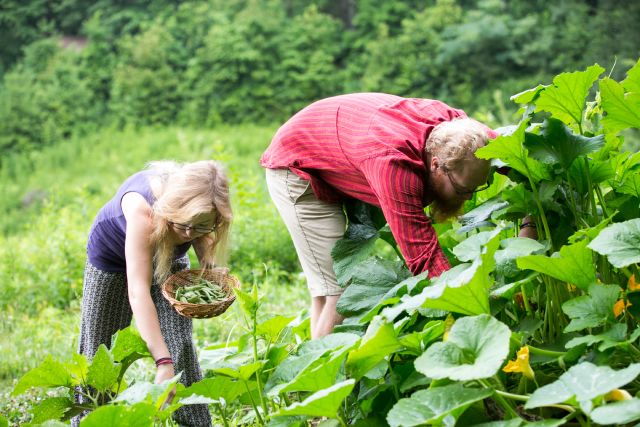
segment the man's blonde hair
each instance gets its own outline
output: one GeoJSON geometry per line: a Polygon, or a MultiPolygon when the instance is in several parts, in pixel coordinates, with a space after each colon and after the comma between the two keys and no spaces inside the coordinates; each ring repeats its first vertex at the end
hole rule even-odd
{"type": "Polygon", "coordinates": [[[175,247],[169,240],[169,221],[180,223],[189,223],[198,215],[211,213],[215,215],[214,230],[211,234],[199,237],[203,241],[204,256],[207,260],[214,261],[218,264],[225,261],[232,214],[227,178],[223,167],[215,161],[203,161],[181,164],[171,161],[150,162],[147,168],[155,172],[152,181],[152,190],[157,199],[153,205],[153,229],[150,239],[154,249],[154,277],[160,284],[171,272],[175,247]]]}
{"type": "Polygon", "coordinates": [[[488,133],[489,129],[480,123],[472,119],[466,118],[455,119],[455,120],[442,122],[435,127],[429,135],[425,144],[425,150],[433,156],[437,156],[443,169],[453,171],[460,170],[465,162],[471,160],[479,160],[474,154],[476,150],[486,145],[489,137],[488,133]]]}

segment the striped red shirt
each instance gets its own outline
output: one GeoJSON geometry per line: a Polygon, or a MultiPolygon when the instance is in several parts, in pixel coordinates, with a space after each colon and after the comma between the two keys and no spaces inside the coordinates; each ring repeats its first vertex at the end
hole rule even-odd
{"type": "Polygon", "coordinates": [[[296,114],[279,129],[261,159],[261,165],[267,168],[288,168],[301,177],[310,181],[315,194],[319,199],[330,202],[337,202],[346,197],[355,198],[381,208],[411,272],[415,274],[428,270],[429,277],[437,276],[451,267],[438,243],[437,236],[423,208],[432,200],[425,190],[428,174],[424,149],[426,137],[438,123],[460,117],[467,117],[465,113],[436,100],[403,98],[393,95],[374,93],[363,93],[332,97],[313,103],[296,114]]]}

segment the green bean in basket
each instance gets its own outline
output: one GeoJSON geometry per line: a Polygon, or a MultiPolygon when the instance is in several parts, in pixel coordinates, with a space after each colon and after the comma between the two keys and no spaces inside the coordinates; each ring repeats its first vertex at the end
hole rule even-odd
{"type": "Polygon", "coordinates": [[[174,298],[179,301],[187,303],[200,304],[209,304],[226,299],[227,295],[223,289],[217,284],[201,278],[197,283],[181,287],[176,290],[174,298]]]}

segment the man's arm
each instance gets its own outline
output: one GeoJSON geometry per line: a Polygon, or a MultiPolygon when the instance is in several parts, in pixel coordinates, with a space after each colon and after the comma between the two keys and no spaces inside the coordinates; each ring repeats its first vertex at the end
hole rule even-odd
{"type": "Polygon", "coordinates": [[[422,177],[414,172],[401,161],[386,157],[377,157],[365,161],[360,165],[362,170],[378,199],[384,215],[387,221],[410,270],[414,275],[428,270],[429,277],[434,277],[449,269],[450,265],[439,244],[436,232],[432,225],[431,221],[424,212],[423,203],[424,183],[422,177]]]}

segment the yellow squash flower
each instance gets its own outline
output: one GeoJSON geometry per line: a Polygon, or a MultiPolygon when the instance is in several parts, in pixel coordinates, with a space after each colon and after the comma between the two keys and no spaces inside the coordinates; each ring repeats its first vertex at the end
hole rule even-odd
{"type": "Polygon", "coordinates": [[[617,401],[628,400],[632,399],[632,397],[629,392],[623,389],[615,389],[607,393],[604,397],[605,401],[617,401]]]}
{"type": "Polygon", "coordinates": [[[637,283],[635,277],[635,275],[631,275],[631,276],[628,281],[627,286],[627,291],[631,292],[632,291],[640,290],[640,284],[637,283]]]}
{"type": "Polygon", "coordinates": [[[619,299],[613,306],[613,310],[615,317],[619,317],[625,309],[631,305],[631,303],[627,301],[625,306],[625,302],[623,299],[619,299]]]}
{"type": "Polygon", "coordinates": [[[528,346],[524,346],[518,351],[517,355],[516,360],[508,362],[506,366],[503,369],[504,372],[517,372],[521,373],[526,377],[534,381],[534,373],[529,363],[529,351],[528,346]]]}

